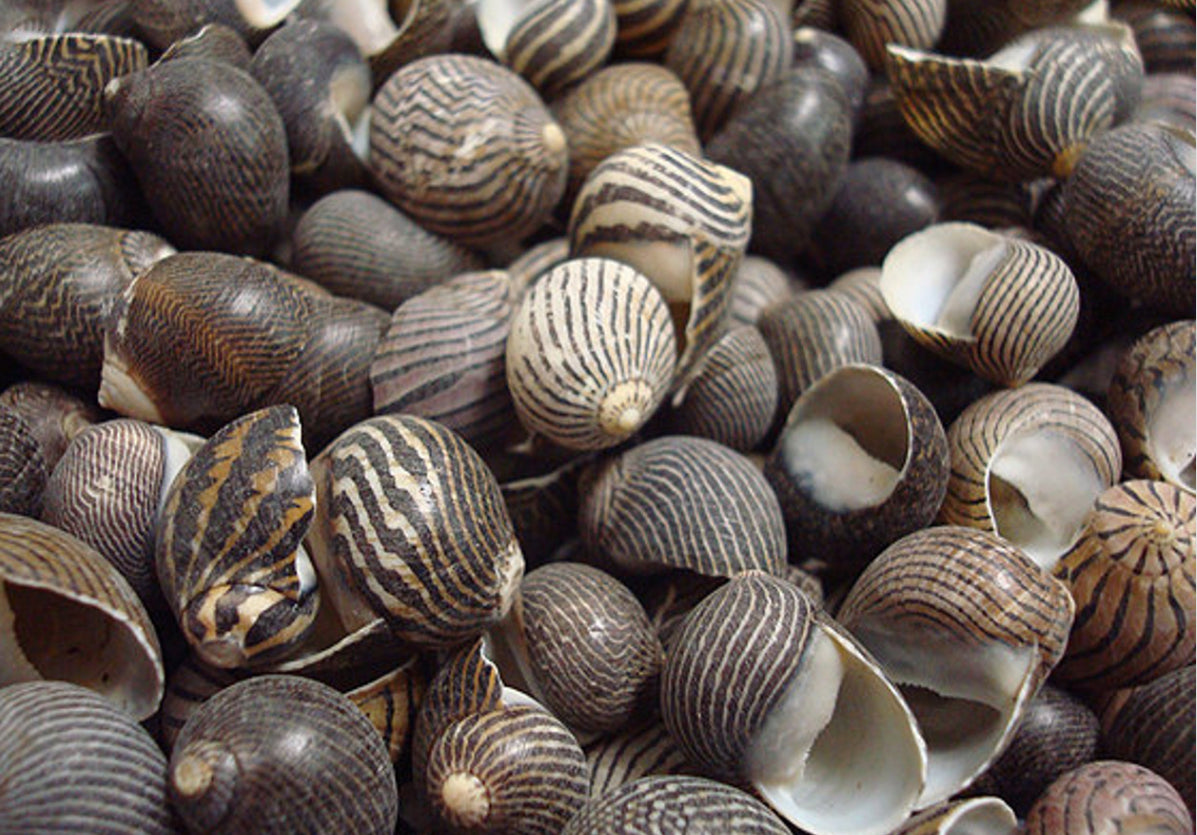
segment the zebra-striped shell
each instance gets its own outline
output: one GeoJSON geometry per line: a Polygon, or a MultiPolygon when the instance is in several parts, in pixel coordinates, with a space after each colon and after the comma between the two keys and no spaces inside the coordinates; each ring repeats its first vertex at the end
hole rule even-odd
{"type": "Polygon", "coordinates": [[[663,145],[649,143],[613,153],[591,171],[573,205],[569,225],[571,256],[609,257],[628,264],[649,278],[661,293],[673,314],[681,353],[676,374],[684,375],[716,338],[729,303],[731,286],[751,232],[752,199],[750,182],[735,171],[663,145]]]}
{"type": "Polygon", "coordinates": [[[892,44],[924,50],[933,48],[941,35],[947,19],[948,0],[847,0],[838,6],[838,14],[848,38],[872,71],[884,70],[887,44],[892,44]]]}
{"type": "Polygon", "coordinates": [[[314,202],[299,219],[292,235],[291,270],[319,284],[332,293],[358,299],[392,312],[406,300],[460,273],[482,268],[482,261],[468,250],[442,237],[428,232],[384,200],[369,192],[343,188],[314,202]]]}
{"type": "Polygon", "coordinates": [[[435,420],[460,435],[476,449],[483,450],[509,436],[515,416],[507,381],[505,354],[512,316],[511,286],[507,273],[499,270],[463,274],[412,297],[394,311],[388,331],[376,350],[370,369],[374,414],[403,413],[435,420]]]}
{"type": "Polygon", "coordinates": [[[706,778],[694,776],[647,776],[604,795],[596,795],[567,825],[560,835],[667,835],[684,832],[708,833],[733,832],[742,835],[786,835],[790,830],[761,802],[743,790],[706,778]]]}
{"type": "Polygon", "coordinates": [[[643,722],[632,724],[587,744],[584,748],[590,775],[590,800],[595,801],[640,778],[654,775],[693,774],[693,768],[659,719],[654,718],[643,722]]]}
{"type": "Polygon", "coordinates": [[[692,117],[689,92],[673,72],[658,64],[631,62],[613,65],[595,72],[554,103],[553,112],[565,133],[569,144],[569,181],[566,200],[572,200],[589,174],[603,159],[618,151],[637,145],[655,142],[672,147],[696,157],[702,153],[692,117]]]}
{"type": "Polygon", "coordinates": [[[537,229],[549,216],[564,192],[569,168],[566,137],[532,87],[512,71],[492,61],[468,55],[444,54],[420,59],[393,73],[376,93],[370,125],[369,165],[383,194],[426,229],[473,247],[521,239],[537,229]]]}
{"type": "Polygon", "coordinates": [[[12,833],[137,833],[141,835],[174,835],[178,832],[166,793],[167,760],[148,732],[129,716],[93,692],[70,683],[45,681],[14,684],[0,688],[0,760],[3,764],[4,790],[0,794],[0,830],[12,833]]]}
{"type": "Polygon", "coordinates": [[[1196,321],[1186,320],[1161,326],[1140,337],[1122,357],[1108,389],[1107,410],[1121,443],[1125,474],[1131,477],[1161,479],[1190,492],[1195,488],[1195,457],[1197,453],[1197,418],[1194,413],[1197,396],[1197,348],[1195,344],[1196,321]]]}
{"type": "Polygon", "coordinates": [[[995,532],[1048,568],[1077,540],[1096,497],[1119,480],[1122,462],[1116,435],[1106,416],[1084,397],[1064,387],[1045,383],[1033,383],[1014,389],[995,392],[973,402],[946,428],[951,464],[947,493],[939,514],[941,522],[995,532]]]}
{"type": "Polygon", "coordinates": [[[408,415],[383,415],[366,420],[343,433],[313,461],[318,513],[308,542],[326,591],[347,626],[352,628],[382,616],[395,636],[415,646],[434,648],[449,646],[475,637],[506,614],[523,573],[524,562],[495,478],[480,457],[458,434],[435,422],[408,415]]]}
{"type": "Polygon", "coordinates": [[[1023,830],[1029,835],[1095,835],[1109,831],[1123,831],[1141,826],[1161,835],[1192,835],[1194,822],[1183,799],[1162,777],[1141,766],[1114,760],[1099,760],[1082,766],[1063,775],[1049,787],[1028,812],[1023,830]]]}
{"type": "Polygon", "coordinates": [[[519,419],[528,430],[567,448],[586,450],[606,448],[628,439],[650,418],[662,402],[674,377],[677,354],[673,325],[666,304],[653,284],[635,269],[610,258],[571,258],[548,271],[527,292],[513,316],[506,344],[506,377],[519,419]]]}
{"type": "Polygon", "coordinates": [[[768,0],[696,0],[689,4],[663,58],[663,63],[678,76],[690,91],[695,120],[702,141],[708,141],[726,121],[736,106],[755,92],[782,78],[792,63],[793,43],[791,28],[778,3],[768,0]]]}
{"type": "Polygon", "coordinates": [[[902,327],[923,346],[999,385],[1017,386],[1031,379],[1067,342],[1076,325],[1080,307],[1080,292],[1075,277],[1064,260],[1045,247],[969,223],[938,223],[904,238],[890,250],[883,263],[880,289],[886,304],[902,327]]]}
{"type": "Polygon", "coordinates": [[[643,59],[656,59],[662,57],[684,16],[688,5],[687,0],[612,0],[617,20],[617,28],[615,52],[620,58],[643,59]]]}
{"type": "Polygon", "coordinates": [[[287,833],[344,831],[374,835],[391,835],[398,820],[398,795],[394,770],[380,735],[350,699],[327,685],[300,676],[262,675],[229,685],[198,708],[180,731],[169,760],[167,789],[173,806],[189,831],[223,835],[252,831],[268,835],[287,833]]]}
{"type": "Polygon", "coordinates": [[[1194,55],[1197,50],[1197,41],[1191,17],[1178,10],[1165,8],[1162,4],[1133,0],[1133,2],[1120,2],[1111,12],[1113,17],[1126,23],[1133,30],[1135,42],[1141,54],[1146,72],[1150,75],[1169,73],[1189,73],[1194,64],[1194,55]]]}
{"type": "Polygon", "coordinates": [[[171,242],[183,249],[217,250],[263,256],[270,252],[286,221],[290,188],[290,169],[285,126],[270,96],[251,75],[228,64],[200,59],[180,59],[159,63],[115,79],[105,87],[105,111],[112,136],[132,167],[154,216],[171,242]]]}
{"type": "Polygon", "coordinates": [[[100,382],[105,322],[118,306],[121,295],[137,275],[175,250],[163,239],[150,233],[89,224],[58,223],[24,229],[0,241],[0,350],[37,373],[40,378],[95,391],[100,382]]]}
{"type": "Polygon", "coordinates": [[[299,416],[292,406],[276,406],[247,414],[224,427],[198,448],[170,485],[156,531],[155,561],[162,590],[190,646],[207,662],[221,668],[261,665],[292,653],[314,623],[319,601],[316,573],[301,543],[314,514],[315,491],[301,442],[299,416]]]}
{"type": "Polygon", "coordinates": [[[838,609],[837,620],[870,651],[888,676],[903,692],[924,731],[928,747],[927,784],[918,804],[921,808],[947,799],[973,781],[1006,746],[1026,708],[1062,656],[1075,609],[1066,587],[1017,549],[994,534],[969,528],[947,526],[922,529],[895,542],[866,567],[838,609]]]}
{"type": "Polygon", "coordinates": [[[778,416],[788,415],[799,396],[820,378],[837,368],[851,364],[881,365],[882,349],[879,333],[869,312],[850,296],[829,290],[813,290],[794,294],[789,298],[766,307],[761,313],[757,323],[773,357],[778,377],[778,416]]]}
{"type": "Polygon", "coordinates": [[[749,572],[733,578],[705,598],[687,616],[667,657],[661,684],[661,710],[664,724],[688,757],[706,773],[732,783],[748,782],[785,820],[814,835],[853,832],[865,835],[888,833],[909,815],[923,786],[927,762],[924,745],[915,728],[914,719],[896,689],[841,630],[819,621],[812,605],[794,585],[759,572],[749,572]]]}
{"type": "Polygon", "coordinates": [[[1010,835],[1019,831],[1018,819],[1009,805],[1000,797],[973,797],[968,799],[946,802],[921,812],[910,819],[899,828],[892,835],[1010,835]]]}
{"type": "Polygon", "coordinates": [[[1077,690],[1108,690],[1146,683],[1174,669],[1192,664],[1197,638],[1197,500],[1193,494],[1163,482],[1135,480],[1113,486],[1098,497],[1075,546],[1060,558],[1053,571],[1068,587],[1076,603],[1077,616],[1065,655],[1054,674],[1057,680],[1077,690]]]}
{"type": "Polygon", "coordinates": [[[711,576],[730,577],[753,568],[777,575],[786,561],[784,522],[777,498],[760,470],[746,457],[713,441],[690,436],[664,436],[639,444],[598,465],[582,483],[579,522],[580,534],[590,551],[625,572],[656,573],[673,567],[711,576]]]}
{"type": "Polygon", "coordinates": [[[760,316],[764,309],[775,302],[783,301],[807,288],[802,282],[790,276],[774,262],[761,256],[749,254],[742,259],[733,282],[728,316],[731,322],[757,325],[760,316]]]}
{"type": "Polygon", "coordinates": [[[605,63],[615,43],[616,33],[616,15],[610,0],[480,0],[474,6],[481,35],[491,53],[535,87],[545,99],[551,99],[573,85],[591,75],[605,63]]]}
{"type": "Polygon", "coordinates": [[[749,452],[761,442],[773,423],[778,397],[777,373],[771,353],[759,330],[751,325],[738,325],[729,328],[712,346],[691,372],[672,398],[670,416],[672,432],[708,438],[741,452],[749,452]]]}
{"type": "Polygon", "coordinates": [[[446,725],[430,748],[426,772],[420,776],[436,816],[455,832],[470,833],[502,832],[517,835],[555,835],[587,801],[588,775],[584,754],[570,731],[547,711],[533,705],[516,705],[483,712],[472,713],[446,725]]]}
{"type": "Polygon", "coordinates": [[[123,577],[88,545],[59,529],[23,516],[0,514],[0,619],[4,632],[0,637],[0,684],[41,679],[63,680],[92,689],[135,719],[143,720],[155,713],[162,698],[164,682],[163,663],[156,633],[142,604],[123,577]]]}
{"type": "Polygon", "coordinates": [[[71,32],[34,37],[27,40],[0,40],[0,76],[5,80],[0,97],[0,135],[16,139],[52,141],[82,138],[106,129],[103,102],[105,86],[114,79],[145,68],[148,62],[148,52],[140,41],[108,35],[71,32]]]}
{"type": "Polygon", "coordinates": [[[945,432],[929,400],[907,380],[876,365],[847,365],[825,374],[798,398],[763,471],[777,495],[787,523],[787,549],[793,562],[812,557],[824,561],[834,573],[853,574],[892,542],[932,522],[946,491],[949,461],[945,432]]]}

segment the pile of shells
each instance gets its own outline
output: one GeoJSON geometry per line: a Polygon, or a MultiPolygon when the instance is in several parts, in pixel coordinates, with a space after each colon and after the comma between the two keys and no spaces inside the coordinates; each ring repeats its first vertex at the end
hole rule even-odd
{"type": "Polygon", "coordinates": [[[813,835],[1194,833],[1197,616],[1197,45],[1193,0],[8,0],[0,3],[0,832],[324,833],[809,833],[813,835]]]}

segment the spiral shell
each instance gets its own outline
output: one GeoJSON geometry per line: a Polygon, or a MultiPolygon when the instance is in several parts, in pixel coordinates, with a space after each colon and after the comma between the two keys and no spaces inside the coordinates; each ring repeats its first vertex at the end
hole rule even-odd
{"type": "Polygon", "coordinates": [[[1024,830],[1030,835],[1092,835],[1105,827],[1150,826],[1154,832],[1170,835],[1192,835],[1193,822],[1183,800],[1163,778],[1140,766],[1113,760],[1101,760],[1086,764],[1059,777],[1036,802],[1027,814],[1024,830]]]}
{"type": "Polygon", "coordinates": [[[933,48],[941,35],[946,22],[949,4],[947,0],[849,0],[839,7],[838,12],[844,26],[847,36],[870,68],[876,71],[884,69],[887,44],[893,44],[923,50],[933,48]]]}
{"type": "Polygon", "coordinates": [[[584,747],[590,774],[590,798],[592,802],[601,798],[640,778],[654,775],[691,774],[693,769],[660,720],[658,718],[631,724],[588,744],[584,747]]]}

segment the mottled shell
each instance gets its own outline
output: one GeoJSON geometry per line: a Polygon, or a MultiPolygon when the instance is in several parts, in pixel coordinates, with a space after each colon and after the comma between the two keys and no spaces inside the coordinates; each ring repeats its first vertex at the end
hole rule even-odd
{"type": "Polygon", "coordinates": [[[569,223],[570,252],[573,257],[605,257],[624,262],[649,278],[661,293],[673,314],[680,352],[677,374],[683,376],[715,339],[729,303],[731,285],[751,232],[752,201],[750,181],[735,171],[664,145],[649,143],[611,154],[590,173],[573,205],[569,223]]]}
{"type": "Polygon", "coordinates": [[[995,392],[973,402],[947,428],[951,467],[948,488],[939,516],[942,522],[996,532],[1044,566],[1050,566],[1073,545],[1096,498],[1120,479],[1121,455],[1114,430],[1104,415],[1089,400],[1062,386],[1033,382],[1020,388],[995,392]]]}
{"type": "Polygon", "coordinates": [[[55,141],[81,138],[105,130],[103,99],[106,85],[116,78],[146,68],[149,56],[144,45],[135,39],[98,34],[68,32],[0,42],[0,77],[6,79],[0,99],[0,135],[16,139],[55,141]]]}
{"type": "Polygon", "coordinates": [[[1117,831],[1137,826],[1161,835],[1191,835],[1193,828],[1192,818],[1181,797],[1163,778],[1143,767],[1115,760],[1101,760],[1086,764],[1061,776],[1049,787],[1028,812],[1025,823],[1026,835],[1091,835],[1111,829],[1117,831]]]}
{"type": "Polygon", "coordinates": [[[431,747],[423,780],[434,814],[456,832],[483,833],[511,833],[515,835],[555,835],[587,801],[588,775],[584,754],[570,731],[547,711],[533,705],[516,705],[486,712],[472,713],[447,725],[431,747]]]}
{"type": "Polygon", "coordinates": [[[254,255],[267,255],[282,230],[288,207],[290,169],[285,126],[268,94],[251,75],[228,64],[201,59],[178,59],[157,64],[113,80],[105,90],[106,117],[117,145],[129,161],[154,216],[171,242],[184,249],[217,250],[254,255]]]}
{"type": "Polygon", "coordinates": [[[644,722],[632,724],[587,744],[584,749],[590,773],[590,800],[595,801],[640,778],[654,775],[693,774],[693,769],[658,717],[644,722]]]}
{"type": "Polygon", "coordinates": [[[893,316],[921,345],[999,385],[1014,386],[1027,382],[1065,346],[1077,323],[1080,307],[1080,290],[1067,262],[1045,247],[969,223],[938,223],[904,238],[891,249],[882,264],[881,293],[893,316]]]}
{"type": "Polygon", "coordinates": [[[778,4],[768,0],[703,0],[690,3],[663,57],[663,63],[678,76],[690,91],[695,120],[700,138],[708,141],[725,122],[736,106],[756,91],[780,79],[792,63],[793,44],[790,26],[778,4]]]}
{"type": "Polygon", "coordinates": [[[308,544],[342,618],[352,627],[382,616],[395,636],[414,645],[432,648],[449,646],[476,636],[506,615],[525,567],[496,479],[476,452],[455,433],[435,422],[407,415],[384,415],[369,419],[344,432],[312,462],[319,512],[308,544]]]}
{"type": "Polygon", "coordinates": [[[301,441],[298,413],[292,406],[276,406],[247,414],[222,428],[197,449],[170,486],[156,530],[155,562],[162,591],[191,647],[207,662],[222,668],[258,665],[289,654],[312,627],[319,603],[315,571],[301,544],[313,517],[315,492],[301,441]]]}
{"type": "Polygon", "coordinates": [[[872,71],[884,70],[887,44],[893,44],[923,50],[934,48],[945,26],[949,4],[948,0],[847,0],[838,6],[837,11],[848,38],[872,71]]]}
{"type": "Polygon", "coordinates": [[[677,357],[673,323],[663,297],[649,280],[633,268],[612,259],[591,257],[568,260],[546,272],[527,292],[512,317],[505,355],[507,381],[519,420],[530,431],[572,449],[601,449],[620,443],[636,432],[657,411],[673,380],[677,357]]]}
{"type": "Polygon", "coordinates": [[[193,714],[181,730],[169,760],[168,792],[173,806],[190,832],[229,835],[250,830],[268,835],[279,833],[347,831],[383,835],[393,832],[398,816],[398,797],[394,771],[382,739],[361,711],[346,697],[327,685],[297,676],[263,675],[230,685],[213,696],[193,714]]]}
{"type": "Polygon", "coordinates": [[[531,86],[504,66],[474,56],[445,54],[420,59],[398,70],[385,81],[375,96],[370,124],[369,165],[384,196],[428,230],[474,247],[519,239],[533,232],[547,219],[564,192],[568,170],[566,137],[531,86]]]}
{"type": "Polygon", "coordinates": [[[1192,493],[1162,482],[1135,480],[1113,486],[1097,497],[1078,541],[1057,563],[1054,572],[1068,587],[1076,603],[1077,615],[1066,653],[1055,674],[1057,680],[1076,690],[1106,690],[1146,683],[1170,671],[1192,663],[1197,640],[1197,502],[1192,493]]]}
{"type": "Polygon", "coordinates": [[[438,421],[481,451],[510,434],[516,416],[507,382],[505,357],[513,310],[509,277],[502,270],[462,274],[408,299],[396,309],[369,369],[374,414],[403,413],[438,421]]]}
{"type": "Polygon", "coordinates": [[[13,833],[126,833],[140,835],[173,835],[177,830],[166,792],[167,760],[148,732],[129,716],[95,693],[69,682],[44,682],[15,683],[0,689],[0,760],[3,764],[4,791],[0,793],[0,830],[13,833]]]}
{"type": "Polygon", "coordinates": [[[0,240],[0,350],[38,373],[44,379],[93,390],[99,385],[106,321],[118,306],[121,295],[138,274],[175,250],[163,239],[150,233],[88,224],[56,223],[24,230],[0,240]]]}
{"type": "Polygon", "coordinates": [[[1019,832],[1019,822],[1013,810],[1003,799],[996,797],[975,797],[956,801],[948,801],[921,812],[894,831],[893,835],[1014,835],[1019,832]]]}
{"type": "Polygon", "coordinates": [[[705,835],[733,832],[745,835],[784,835],[790,831],[770,809],[744,790],[706,778],[694,776],[650,776],[639,779],[605,795],[594,797],[563,829],[561,835],[666,835],[683,832],[705,835]]]}
{"type": "Polygon", "coordinates": [[[675,567],[711,576],[732,576],[753,568],[777,575],[786,561],[784,524],[777,499],[761,472],[746,457],[711,440],[686,436],[665,436],[639,444],[602,463],[582,484],[579,529],[589,550],[625,572],[652,573],[675,567]]]}
{"type": "Polygon", "coordinates": [[[947,487],[949,459],[945,432],[930,402],[907,380],[878,366],[847,365],[825,374],[797,399],[763,472],[776,493],[786,520],[788,552],[792,561],[814,558],[826,563],[833,572],[850,574],[862,567],[892,542],[929,524],[935,517],[947,487]]]}
{"type": "Polygon", "coordinates": [[[0,513],[0,597],[5,633],[0,642],[0,679],[4,684],[41,679],[64,680],[95,691],[139,721],[154,714],[162,697],[164,682],[163,662],[156,634],[143,605],[123,577],[89,546],[69,534],[27,517],[0,513]]]}

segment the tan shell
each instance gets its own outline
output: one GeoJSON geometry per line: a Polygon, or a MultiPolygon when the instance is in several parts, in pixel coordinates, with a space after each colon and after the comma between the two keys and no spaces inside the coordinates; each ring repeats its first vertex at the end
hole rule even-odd
{"type": "Polygon", "coordinates": [[[1144,767],[1114,760],[1100,760],[1085,765],[1063,775],[1038,799],[1027,815],[1024,828],[1027,835],[1094,835],[1108,828],[1148,827],[1161,835],[1192,835],[1193,821],[1183,800],[1164,779],[1144,767]]]}

